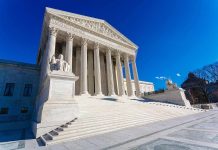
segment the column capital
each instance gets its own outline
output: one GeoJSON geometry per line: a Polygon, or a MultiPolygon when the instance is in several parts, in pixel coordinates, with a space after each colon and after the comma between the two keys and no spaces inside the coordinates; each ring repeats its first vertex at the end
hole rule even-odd
{"type": "Polygon", "coordinates": [[[128,58],[129,60],[129,54],[125,53],[124,54],[124,58],[127,59],[128,58]]]}
{"type": "Polygon", "coordinates": [[[82,38],[81,43],[82,45],[86,45],[88,41],[88,39],[84,38],[82,38]]]}
{"type": "Polygon", "coordinates": [[[120,57],[121,51],[120,50],[116,50],[116,55],[119,55],[120,57]]]}
{"type": "Polygon", "coordinates": [[[99,49],[99,44],[100,43],[96,42],[94,44],[94,49],[99,49]]]}
{"type": "Polygon", "coordinates": [[[68,32],[67,31],[67,35],[66,39],[69,40],[73,40],[75,36],[76,35],[68,32]]]}
{"type": "Polygon", "coordinates": [[[134,55],[131,55],[129,56],[131,61],[135,62],[136,59],[134,55]]]}
{"type": "Polygon", "coordinates": [[[49,35],[52,35],[56,37],[58,32],[58,29],[57,29],[53,27],[49,27],[49,35]]]}
{"type": "Polygon", "coordinates": [[[107,49],[106,53],[110,53],[111,54],[112,47],[111,49],[111,47],[107,47],[107,49]]]}

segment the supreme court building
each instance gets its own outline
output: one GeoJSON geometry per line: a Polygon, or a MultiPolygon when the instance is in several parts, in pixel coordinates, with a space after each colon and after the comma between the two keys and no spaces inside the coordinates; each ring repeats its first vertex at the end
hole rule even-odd
{"type": "MultiPolygon", "coordinates": [[[[10,116],[22,116],[15,121],[20,121],[20,124],[17,124],[16,127],[11,124],[7,127],[15,128],[32,126],[33,131],[36,137],[40,136],[45,133],[78,116],[78,105],[74,98],[75,95],[83,97],[95,96],[100,97],[108,96],[115,97],[139,97],[143,91],[140,88],[140,83],[145,87],[147,82],[139,82],[136,62],[137,46],[109,24],[103,20],[62,11],[50,8],[46,8],[43,24],[39,49],[37,59],[37,64],[34,65],[22,63],[6,61],[0,61],[0,85],[0,89],[3,94],[0,96],[2,100],[1,103],[0,118],[2,113],[6,116],[8,115],[7,121],[14,121],[10,116]],[[31,99],[28,101],[22,101],[25,99],[31,99]],[[19,105],[13,105],[18,102],[19,100],[19,105]],[[9,104],[8,99],[12,99],[9,104]],[[133,77],[131,77],[131,68],[133,77]]],[[[149,87],[153,87],[153,83],[149,83],[149,87]]]]}
{"type": "Polygon", "coordinates": [[[46,47],[47,46],[51,47],[49,53],[45,56],[48,62],[53,55],[57,58],[61,53],[64,57],[64,59],[70,66],[70,71],[80,78],[76,81],[75,90],[75,95],[117,95],[121,96],[125,94],[124,90],[123,73],[123,67],[124,65],[127,85],[127,92],[128,96],[133,96],[134,94],[131,82],[130,67],[132,66],[135,87],[137,96],[140,96],[139,82],[136,61],[135,62],[138,47],[132,42],[110,25],[106,21],[94,18],[79,15],[48,8],[47,7],[44,21],[40,46],[37,60],[37,64],[41,64],[45,53],[46,47]]]}

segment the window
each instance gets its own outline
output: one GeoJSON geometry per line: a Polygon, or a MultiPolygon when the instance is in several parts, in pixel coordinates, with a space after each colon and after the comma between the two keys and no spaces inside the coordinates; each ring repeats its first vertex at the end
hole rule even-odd
{"type": "Polygon", "coordinates": [[[28,107],[22,107],[20,112],[23,113],[27,113],[28,111],[28,107]]]}
{"type": "Polygon", "coordinates": [[[32,84],[25,84],[23,95],[24,96],[31,96],[32,92],[32,84]]]}
{"type": "Polygon", "coordinates": [[[0,114],[8,114],[8,108],[4,107],[3,106],[0,110],[0,114]]]}
{"type": "Polygon", "coordinates": [[[5,91],[4,92],[4,96],[13,96],[14,89],[15,85],[15,83],[6,83],[5,91]]]}

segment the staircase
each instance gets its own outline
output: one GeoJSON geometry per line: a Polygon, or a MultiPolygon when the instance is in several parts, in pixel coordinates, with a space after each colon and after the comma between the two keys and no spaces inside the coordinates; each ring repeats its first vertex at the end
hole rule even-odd
{"type": "Polygon", "coordinates": [[[158,121],[169,119],[186,115],[194,114],[195,113],[202,112],[203,110],[195,108],[188,108],[181,106],[171,104],[167,104],[155,102],[143,102],[125,99],[127,100],[115,101],[103,100],[99,98],[79,98],[78,100],[80,112],[80,116],[78,118],[60,126],[59,128],[55,129],[39,138],[44,144],[44,145],[51,144],[73,140],[110,132],[130,127],[152,123],[158,121]]]}

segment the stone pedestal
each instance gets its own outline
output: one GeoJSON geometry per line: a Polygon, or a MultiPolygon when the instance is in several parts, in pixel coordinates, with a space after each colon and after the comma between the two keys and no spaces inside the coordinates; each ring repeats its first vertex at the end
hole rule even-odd
{"type": "Polygon", "coordinates": [[[52,72],[48,74],[44,82],[39,90],[39,94],[37,98],[36,108],[35,113],[36,111],[35,119],[33,122],[32,126],[33,132],[36,137],[38,137],[64,124],[74,119],[78,116],[79,111],[77,102],[74,100],[75,90],[75,82],[78,78],[73,73],[58,71],[52,71],[52,72]]]}
{"type": "Polygon", "coordinates": [[[145,97],[148,99],[149,99],[161,102],[165,102],[174,104],[188,107],[191,107],[189,100],[187,100],[184,92],[184,91],[186,91],[181,88],[172,88],[174,89],[169,89],[165,91],[164,92],[164,93],[155,94],[147,96],[145,97]]]}

